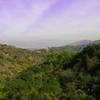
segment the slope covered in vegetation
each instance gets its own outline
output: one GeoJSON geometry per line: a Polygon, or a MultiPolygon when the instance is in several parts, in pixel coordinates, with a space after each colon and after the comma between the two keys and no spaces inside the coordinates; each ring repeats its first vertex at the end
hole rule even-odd
{"type": "Polygon", "coordinates": [[[0,72],[0,100],[99,100],[100,96],[99,94],[100,92],[100,44],[96,44],[98,45],[93,45],[85,47],[82,51],[78,53],[74,52],[70,52],[66,51],[62,52],[52,51],[52,52],[45,50],[34,51],[19,49],[12,47],[5,46],[8,48],[4,49],[6,47],[0,47],[0,70],[1,68],[0,72]],[[7,73],[12,70],[13,70],[11,75],[7,74],[7,73]],[[7,67],[9,66],[13,66],[11,68],[7,67]],[[35,62],[35,64],[32,63],[35,62]],[[4,72],[5,69],[5,74],[4,72]],[[10,77],[13,76],[15,77],[10,77]]]}
{"type": "Polygon", "coordinates": [[[75,42],[71,44],[65,46],[55,47],[50,48],[50,51],[60,51],[58,52],[65,51],[72,51],[79,52],[83,50],[83,48],[84,48],[89,45],[93,45],[98,44],[100,43],[100,40],[93,41],[87,40],[83,40],[81,41],[75,42]]]}
{"type": "Polygon", "coordinates": [[[22,70],[27,69],[25,68],[29,67],[42,64],[44,60],[45,54],[46,56],[47,51],[43,49],[41,50],[37,50],[33,51],[19,48],[17,48],[13,46],[4,45],[0,45],[0,76],[8,77],[12,77],[16,75],[14,74],[16,74],[22,70]]]}
{"type": "Polygon", "coordinates": [[[78,46],[74,46],[66,45],[68,46],[57,47],[53,47],[48,50],[52,51],[56,51],[61,52],[68,51],[79,52],[85,47],[87,46],[85,45],[78,46]]]}

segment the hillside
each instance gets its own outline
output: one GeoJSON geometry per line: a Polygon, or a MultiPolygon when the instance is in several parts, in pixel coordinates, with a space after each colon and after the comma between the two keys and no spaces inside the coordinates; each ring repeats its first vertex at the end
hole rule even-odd
{"type": "Polygon", "coordinates": [[[100,43],[100,40],[97,40],[93,41],[94,44],[96,44],[100,43]]]}
{"type": "Polygon", "coordinates": [[[79,46],[91,44],[93,41],[89,40],[81,40],[83,41],[79,41],[68,44],[71,46],[79,46]]]}
{"type": "Polygon", "coordinates": [[[79,52],[85,47],[89,45],[98,44],[100,43],[100,40],[90,41],[92,40],[81,40],[83,41],[79,41],[71,43],[67,45],[58,47],[54,47],[50,48],[50,51],[72,51],[79,52]]]}
{"type": "Polygon", "coordinates": [[[39,50],[35,50],[35,51],[25,49],[17,48],[13,46],[3,45],[1,43],[0,48],[0,76],[9,77],[15,76],[16,74],[25,69],[31,66],[39,65],[43,63],[44,59],[45,54],[46,56],[47,50],[43,49],[39,50]]]}
{"type": "Polygon", "coordinates": [[[77,52],[70,52],[66,51],[62,52],[54,51],[50,52],[46,49],[38,50],[33,51],[14,47],[5,45],[0,45],[0,100],[99,100],[100,98],[99,91],[100,93],[100,44],[94,44],[96,45],[92,45],[85,47],[81,52],[75,53],[77,52]]]}

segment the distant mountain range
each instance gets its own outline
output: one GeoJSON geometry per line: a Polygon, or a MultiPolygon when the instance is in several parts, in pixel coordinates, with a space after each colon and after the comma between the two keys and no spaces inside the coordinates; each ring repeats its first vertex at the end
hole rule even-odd
{"type": "Polygon", "coordinates": [[[51,41],[49,40],[32,40],[34,41],[29,42],[31,41],[25,41],[27,42],[23,41],[24,42],[18,41],[10,41],[6,42],[4,41],[0,41],[1,44],[13,45],[20,48],[23,48],[32,50],[44,48],[48,48],[48,46],[50,50],[62,50],[60,51],[64,50],[75,51],[80,51],[81,50],[86,46],[90,44],[95,44],[100,43],[100,40],[90,41],[92,40],[84,40],[73,42],[68,44],[69,41],[65,40],[67,41],[61,41],[63,40],[59,41],[55,40],[56,41],[52,40],[51,41]]]}
{"type": "Polygon", "coordinates": [[[85,47],[88,45],[96,44],[100,43],[100,40],[90,41],[92,40],[84,40],[80,41],[74,42],[64,46],[56,47],[49,48],[50,51],[76,51],[76,52],[80,51],[85,47]]]}
{"type": "Polygon", "coordinates": [[[69,44],[71,46],[79,46],[91,44],[96,44],[100,43],[100,40],[90,41],[92,40],[81,40],[83,41],[79,41],[69,44]]]}
{"type": "Polygon", "coordinates": [[[74,42],[68,45],[72,46],[78,46],[91,44],[93,42],[90,40],[83,40],[81,41],[74,42]]]}

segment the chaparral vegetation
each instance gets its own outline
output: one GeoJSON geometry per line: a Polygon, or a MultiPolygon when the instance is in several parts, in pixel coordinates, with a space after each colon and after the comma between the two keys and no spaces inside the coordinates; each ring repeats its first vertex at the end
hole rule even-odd
{"type": "Polygon", "coordinates": [[[100,100],[100,44],[96,44],[94,45],[90,45],[81,50],[80,52],[68,51],[67,50],[63,51],[43,49],[39,50],[29,50],[17,48],[13,46],[1,45],[0,46],[0,100],[100,100]]]}

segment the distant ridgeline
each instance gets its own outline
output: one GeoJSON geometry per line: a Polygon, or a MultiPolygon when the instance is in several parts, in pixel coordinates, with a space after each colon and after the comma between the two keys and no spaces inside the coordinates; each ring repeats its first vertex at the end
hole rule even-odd
{"type": "Polygon", "coordinates": [[[58,48],[57,50],[53,49],[54,50],[48,49],[34,50],[29,50],[13,47],[15,46],[0,45],[0,100],[100,100],[100,46],[97,42],[91,44],[87,46],[86,45],[79,48],[76,45],[74,49],[71,49],[69,46],[69,50],[67,49],[58,48]],[[79,52],[73,52],[75,51],[81,51],[79,52]]]}
{"type": "Polygon", "coordinates": [[[53,47],[48,49],[51,51],[72,51],[79,52],[85,47],[89,45],[97,44],[100,43],[100,40],[92,41],[88,40],[84,40],[82,41],[75,42],[73,43],[65,46],[57,47],[53,47]]]}
{"type": "Polygon", "coordinates": [[[50,51],[56,51],[60,52],[61,50],[61,52],[66,51],[73,51],[77,52],[81,51],[85,46],[86,48],[86,45],[77,46],[73,46],[67,45],[68,46],[56,47],[49,48],[50,51]]]}

